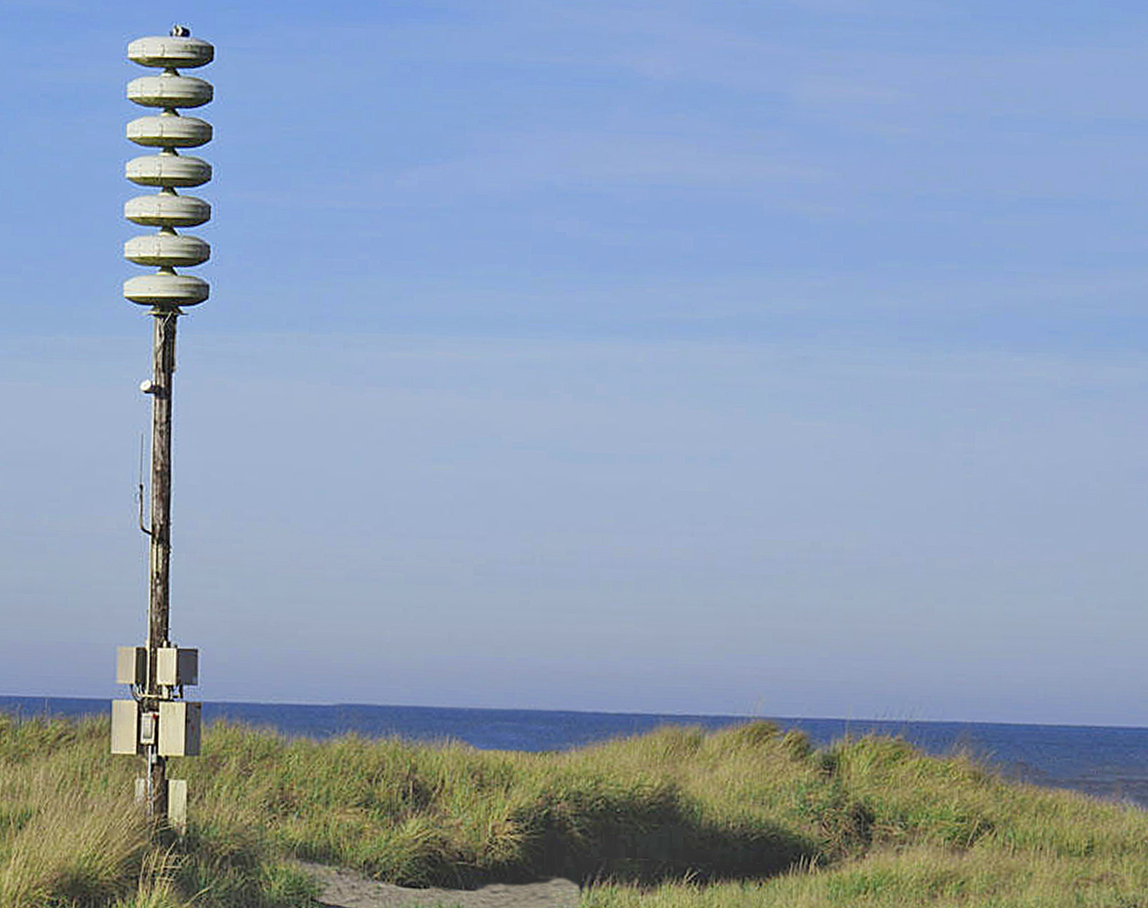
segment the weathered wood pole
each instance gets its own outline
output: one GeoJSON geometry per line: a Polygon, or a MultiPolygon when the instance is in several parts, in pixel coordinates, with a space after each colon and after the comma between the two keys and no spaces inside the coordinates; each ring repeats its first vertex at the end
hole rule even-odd
{"type": "MultiPolygon", "coordinates": [[[[169,646],[171,487],[172,396],[178,308],[156,308],[151,311],[154,318],[154,372],[152,392],[151,520],[149,562],[148,656],[148,683],[144,705],[147,710],[158,711],[161,693],[157,680],[157,650],[169,646]]],[[[166,822],[168,813],[166,770],[166,758],[159,755],[157,746],[151,743],[148,747],[148,814],[153,821],[166,822]]]]}

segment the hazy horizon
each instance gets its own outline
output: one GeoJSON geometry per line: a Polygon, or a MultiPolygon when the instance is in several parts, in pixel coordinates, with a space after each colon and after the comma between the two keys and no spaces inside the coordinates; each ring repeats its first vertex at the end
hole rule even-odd
{"type": "MultiPolygon", "coordinates": [[[[769,714],[695,713],[664,711],[655,713],[614,710],[547,709],[496,707],[459,707],[442,704],[428,704],[268,700],[252,701],[229,699],[204,701],[205,707],[247,707],[348,709],[421,710],[452,712],[542,713],[696,719],[730,719],[752,721],[839,722],[848,725],[856,723],[863,728],[871,724],[881,727],[931,725],[1020,725],[1028,727],[1097,728],[1148,730],[1148,726],[1126,725],[1091,725],[1084,723],[1023,723],[952,718],[940,719],[922,719],[882,716],[808,716],[769,714]]],[[[7,701],[32,702],[42,700],[46,707],[49,702],[85,702],[105,705],[94,712],[71,713],[60,710],[60,715],[102,715],[112,698],[28,695],[12,695],[0,693],[0,710],[8,711],[12,705],[7,701]]],[[[31,715],[20,712],[18,707],[16,715],[31,715]]]]}

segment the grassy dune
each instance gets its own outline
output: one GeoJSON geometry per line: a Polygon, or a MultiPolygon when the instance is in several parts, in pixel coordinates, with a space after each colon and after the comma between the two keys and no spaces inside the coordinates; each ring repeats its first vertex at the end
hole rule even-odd
{"type": "Polygon", "coordinates": [[[865,737],[815,751],[803,735],[759,722],[707,735],[690,728],[666,728],[648,735],[559,754],[488,752],[457,744],[431,746],[350,736],[319,744],[227,724],[209,728],[201,757],[172,763],[171,776],[189,779],[191,824],[186,838],[152,844],[130,796],[137,761],[108,756],[106,721],[13,720],[0,715],[0,907],[67,906],[133,908],[291,908],[310,904],[311,884],[289,863],[292,856],[342,866],[400,884],[460,886],[560,875],[584,882],[586,908],[678,908],[741,904],[791,906],[1148,906],[1148,814],[1141,810],[1005,781],[965,757],[931,758],[896,739],[865,737]]]}

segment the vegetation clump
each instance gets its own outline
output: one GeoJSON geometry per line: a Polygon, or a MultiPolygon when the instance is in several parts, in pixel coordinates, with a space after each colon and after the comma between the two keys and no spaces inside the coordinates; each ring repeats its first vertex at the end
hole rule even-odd
{"type": "Polygon", "coordinates": [[[1148,906],[1148,816],[1141,809],[1006,781],[966,756],[929,757],[900,740],[865,736],[816,751],[805,736],[761,721],[713,733],[679,726],[569,752],[539,754],[481,751],[452,741],[434,745],[346,736],[322,743],[234,725],[216,724],[205,735],[202,757],[172,763],[171,776],[189,779],[190,823],[186,836],[151,837],[132,796],[135,761],[107,755],[107,721],[19,720],[0,715],[0,905],[4,908],[299,908],[313,904],[314,886],[294,861],[298,858],[354,869],[382,880],[410,886],[474,887],[489,882],[564,876],[582,883],[584,908],[699,908],[722,905],[1148,906]]]}

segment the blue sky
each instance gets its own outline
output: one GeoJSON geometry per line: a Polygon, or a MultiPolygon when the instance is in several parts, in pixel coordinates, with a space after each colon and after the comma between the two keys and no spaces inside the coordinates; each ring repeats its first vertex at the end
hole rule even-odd
{"type": "Polygon", "coordinates": [[[127,41],[183,22],[217,46],[210,119],[213,221],[196,232],[212,243],[211,299],[182,318],[177,378],[172,629],[179,644],[201,647],[203,699],[1148,725],[1146,567],[1145,168],[1148,157],[1148,11],[1141,4],[798,1],[772,3],[93,3],[0,1],[6,130],[0,150],[7,218],[0,222],[0,393],[7,425],[0,437],[0,594],[8,632],[0,638],[0,693],[112,696],[112,648],[144,637],[144,542],[133,522],[139,438],[148,423],[149,318],[119,293],[138,268],[124,261],[127,140],[127,41]]]}

